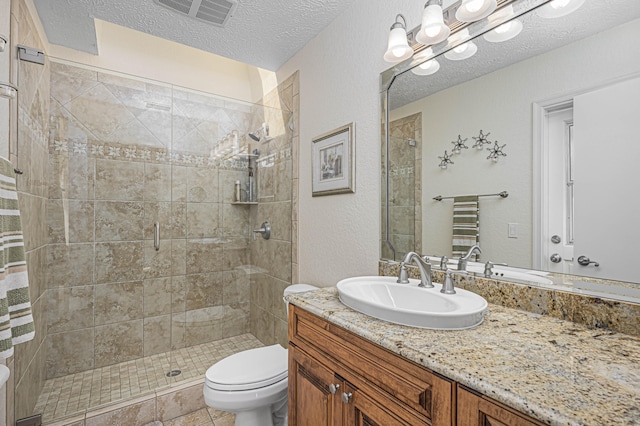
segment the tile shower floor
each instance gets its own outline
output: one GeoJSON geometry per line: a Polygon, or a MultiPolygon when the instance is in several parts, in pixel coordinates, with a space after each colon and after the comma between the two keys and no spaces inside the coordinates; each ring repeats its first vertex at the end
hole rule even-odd
{"type": "Polygon", "coordinates": [[[207,369],[214,363],[229,355],[245,350],[263,346],[261,342],[251,334],[242,335],[177,350],[57,378],[46,381],[35,408],[35,413],[42,413],[44,423],[59,419],[107,404],[146,394],[169,385],[202,377],[207,369]],[[175,377],[166,377],[167,372],[172,369],[181,369],[181,374],[175,377]]]}

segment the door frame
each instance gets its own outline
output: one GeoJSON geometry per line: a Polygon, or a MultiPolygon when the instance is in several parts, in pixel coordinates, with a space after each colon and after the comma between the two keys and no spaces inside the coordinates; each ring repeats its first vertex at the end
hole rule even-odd
{"type": "Polygon", "coordinates": [[[548,225],[547,214],[549,207],[546,199],[542,195],[542,190],[548,186],[548,167],[546,160],[548,153],[548,132],[547,113],[568,107],[573,104],[573,99],[577,96],[629,80],[640,77],[640,71],[606,80],[597,84],[552,97],[532,102],[532,155],[533,159],[532,188],[532,204],[533,208],[532,217],[532,269],[542,270],[542,258],[549,255],[546,250],[548,244],[544,244],[551,236],[544,234],[548,232],[548,225]]]}

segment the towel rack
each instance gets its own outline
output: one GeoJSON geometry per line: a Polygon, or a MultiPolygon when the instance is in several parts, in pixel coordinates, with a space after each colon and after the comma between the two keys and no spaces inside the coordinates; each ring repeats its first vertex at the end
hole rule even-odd
{"type": "MultiPolygon", "coordinates": [[[[492,194],[481,194],[475,195],[478,197],[501,196],[499,197],[503,198],[507,198],[510,194],[506,191],[501,191],[503,192],[492,194]]],[[[432,200],[441,201],[444,199],[452,199],[456,197],[454,196],[450,196],[444,197],[440,195],[437,196],[432,198],[434,199],[432,200]]],[[[473,195],[469,195],[467,196],[471,196],[473,195]]]]}

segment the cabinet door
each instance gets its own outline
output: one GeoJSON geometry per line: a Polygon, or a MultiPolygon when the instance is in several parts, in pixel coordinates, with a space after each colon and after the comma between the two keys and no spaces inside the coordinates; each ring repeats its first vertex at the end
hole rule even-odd
{"type": "Polygon", "coordinates": [[[340,392],[340,398],[343,405],[344,412],[343,417],[343,425],[348,426],[409,426],[428,425],[416,415],[416,414],[387,397],[380,395],[372,389],[359,389],[347,382],[342,392],[340,392]]]}
{"type": "Polygon", "coordinates": [[[341,404],[337,400],[343,385],[341,377],[335,375],[333,371],[315,360],[295,346],[290,345],[289,349],[288,408],[289,424],[299,426],[331,426],[341,424],[341,404]]]}
{"type": "Polygon", "coordinates": [[[490,401],[483,397],[474,394],[459,386],[457,394],[458,398],[457,426],[540,426],[541,424],[536,421],[505,407],[490,401]]]}

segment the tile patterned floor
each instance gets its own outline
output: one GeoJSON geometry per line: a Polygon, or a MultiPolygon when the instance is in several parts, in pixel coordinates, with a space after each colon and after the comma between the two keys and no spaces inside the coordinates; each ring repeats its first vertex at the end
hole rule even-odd
{"type": "MultiPolygon", "coordinates": [[[[49,422],[117,401],[125,400],[152,392],[160,388],[167,387],[173,384],[202,377],[209,366],[226,356],[245,350],[262,346],[262,343],[251,334],[237,336],[174,351],[57,378],[46,381],[35,408],[34,413],[43,413],[43,421],[49,422]],[[183,372],[179,376],[168,378],[165,374],[171,369],[179,369],[183,372]]],[[[215,426],[226,425],[221,418],[229,415],[218,418],[215,426]]],[[[201,424],[210,425],[214,424],[205,422],[201,424]]],[[[191,423],[197,426],[201,423],[191,423]]],[[[214,419],[209,415],[211,422],[214,419]]]]}
{"type": "Polygon", "coordinates": [[[235,415],[213,409],[214,408],[205,408],[207,409],[202,409],[163,423],[163,426],[234,426],[235,422],[235,415]]]}

